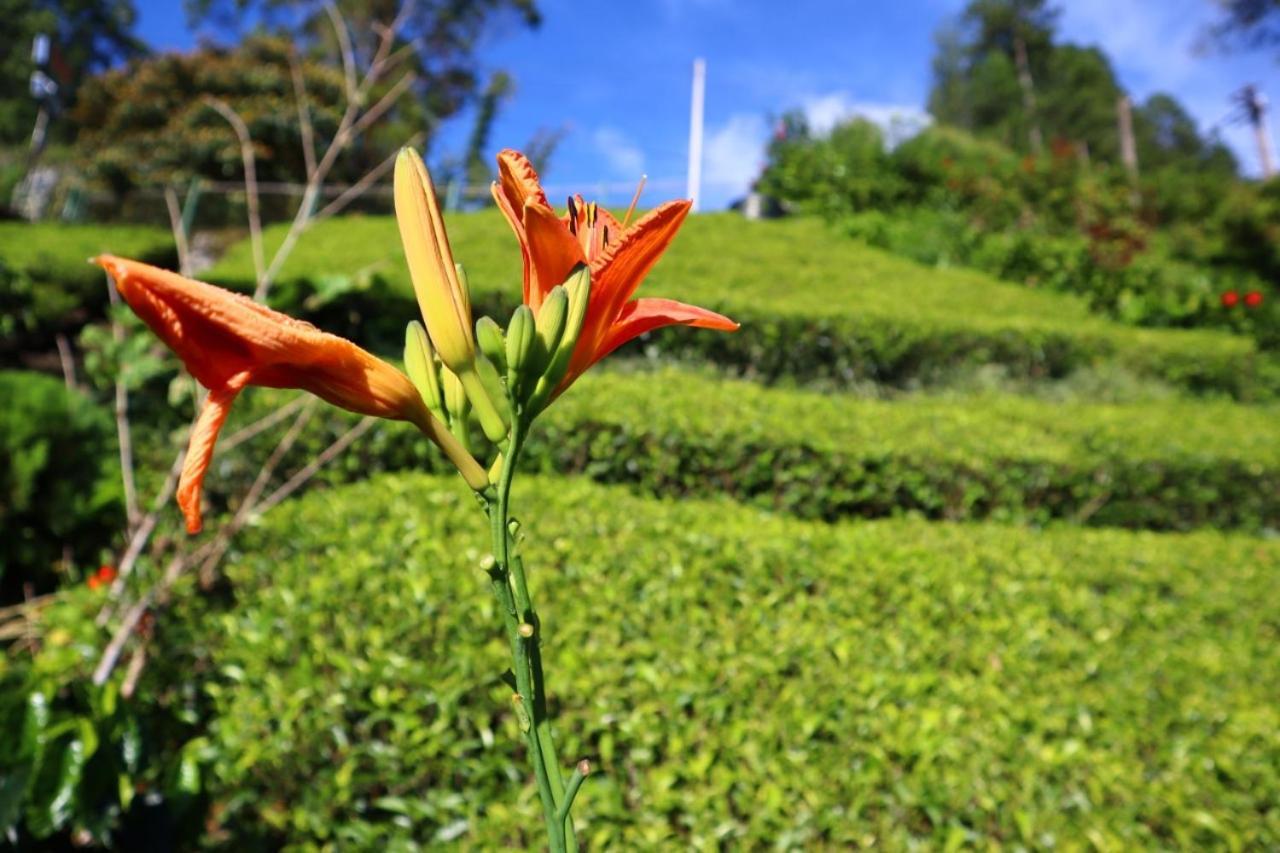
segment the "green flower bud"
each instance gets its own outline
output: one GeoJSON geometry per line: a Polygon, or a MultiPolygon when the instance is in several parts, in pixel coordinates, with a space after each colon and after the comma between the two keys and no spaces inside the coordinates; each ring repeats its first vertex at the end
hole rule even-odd
{"type": "Polygon", "coordinates": [[[501,421],[501,430],[494,435],[488,427],[484,427],[487,437],[496,442],[506,438],[510,424],[510,409],[506,392],[502,379],[493,363],[482,354],[478,354],[475,364],[475,369],[481,383],[489,399],[494,402],[494,408],[501,421]]]}
{"type": "Polygon", "coordinates": [[[441,387],[449,430],[469,452],[473,450],[469,425],[469,418],[472,408],[461,379],[446,366],[441,365],[441,387]]]}
{"type": "Polygon", "coordinates": [[[431,413],[442,421],[446,420],[444,400],[440,377],[440,367],[426,331],[419,321],[411,321],[406,328],[404,359],[407,373],[431,413]]]}
{"type": "Polygon", "coordinates": [[[514,397],[520,400],[523,396],[523,382],[527,363],[531,358],[536,336],[536,327],[534,317],[530,308],[522,304],[516,308],[508,325],[506,340],[507,381],[514,397]]]}
{"type": "Polygon", "coordinates": [[[507,366],[506,344],[501,327],[491,317],[485,316],[477,320],[476,329],[477,343],[482,353],[489,359],[500,374],[505,374],[507,366]]]}
{"type": "Polygon", "coordinates": [[[572,358],[588,307],[590,291],[590,272],[588,267],[580,264],[573,272],[563,285],[568,301],[565,327],[529,402],[529,409],[536,414],[545,405],[565,374],[572,358]]]}
{"type": "Polygon", "coordinates": [[[526,370],[528,376],[541,376],[551,357],[555,352],[566,325],[568,310],[568,297],[564,287],[557,285],[545,298],[539,310],[536,321],[537,341],[535,348],[536,363],[527,365],[526,370]]]}

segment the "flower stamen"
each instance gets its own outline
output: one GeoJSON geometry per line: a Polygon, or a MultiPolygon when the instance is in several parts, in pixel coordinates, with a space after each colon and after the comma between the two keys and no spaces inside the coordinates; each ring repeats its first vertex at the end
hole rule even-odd
{"type": "Polygon", "coordinates": [[[644,187],[647,181],[647,175],[643,174],[642,175],[630,205],[627,210],[622,223],[622,228],[625,230],[631,219],[634,213],[644,187]]]}

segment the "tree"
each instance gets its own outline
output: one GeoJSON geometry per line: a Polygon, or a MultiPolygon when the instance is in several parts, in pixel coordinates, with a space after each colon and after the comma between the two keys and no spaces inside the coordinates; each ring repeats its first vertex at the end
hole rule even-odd
{"type": "Polygon", "coordinates": [[[32,41],[37,34],[48,34],[51,44],[50,75],[59,86],[58,98],[63,107],[72,107],[76,102],[80,85],[87,76],[121,60],[144,54],[145,46],[131,33],[137,19],[133,0],[0,0],[0,19],[4,24],[0,39],[0,144],[22,143],[30,136],[38,108],[29,90],[29,80],[35,67],[32,60],[32,41]]]}
{"type": "MultiPolygon", "coordinates": [[[[240,181],[242,173],[240,147],[224,120],[204,98],[213,96],[229,104],[247,123],[258,158],[257,178],[261,181],[303,181],[306,173],[290,60],[293,44],[280,37],[256,36],[234,49],[210,47],[184,54],[174,53],[143,59],[96,77],[85,85],[85,96],[73,116],[81,131],[76,143],[97,182],[121,196],[137,188],[179,184],[197,176],[215,180],[240,181]]],[[[336,164],[332,179],[343,183],[356,180],[424,124],[422,109],[413,99],[402,99],[398,107],[372,128],[359,149],[349,152],[336,164]]],[[[333,136],[345,101],[343,71],[312,59],[298,58],[315,135],[322,141],[333,136]]],[[[386,84],[370,96],[374,100],[387,90],[386,84]]]]}
{"type": "Polygon", "coordinates": [[[1206,34],[1210,42],[1224,48],[1240,45],[1255,49],[1280,45],[1280,0],[1216,0],[1221,9],[1221,18],[1210,26],[1206,34]]]}
{"type": "Polygon", "coordinates": [[[1202,137],[1194,120],[1181,104],[1169,94],[1158,93],[1149,97],[1134,113],[1134,131],[1140,164],[1144,170],[1158,170],[1171,167],[1189,169],[1221,175],[1235,175],[1238,165],[1233,154],[1219,141],[1202,137]]]}
{"type": "Polygon", "coordinates": [[[430,99],[429,121],[437,122],[455,114],[466,102],[478,95],[481,83],[476,71],[474,52],[481,38],[495,28],[508,25],[535,27],[542,21],[534,0],[333,0],[183,0],[191,25],[209,24],[238,40],[251,22],[256,28],[288,39],[336,66],[340,64],[342,51],[348,47],[365,66],[378,41],[378,33],[393,20],[401,19],[402,49],[412,50],[416,57],[414,94],[421,100],[430,99]],[[347,24],[348,45],[336,37],[333,21],[335,11],[347,24]]]}

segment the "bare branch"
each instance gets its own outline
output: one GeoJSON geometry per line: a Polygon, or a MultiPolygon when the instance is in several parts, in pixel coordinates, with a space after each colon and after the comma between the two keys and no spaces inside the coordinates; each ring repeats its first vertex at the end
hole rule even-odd
{"type": "Polygon", "coordinates": [[[332,24],[338,41],[342,59],[347,98],[350,103],[358,102],[360,96],[356,80],[356,68],[354,50],[346,23],[337,7],[332,1],[328,0],[322,5],[332,24]]]}
{"type": "Polygon", "coordinates": [[[246,196],[251,242],[257,280],[255,299],[261,300],[264,286],[266,272],[256,174],[256,157],[248,127],[241,117],[224,101],[218,98],[206,95],[201,99],[222,115],[232,127],[239,141],[245,177],[246,196]]]}
{"type": "Polygon", "coordinates": [[[264,514],[288,497],[308,480],[322,467],[345,450],[355,441],[367,432],[376,423],[376,418],[366,417],[341,436],[306,466],[278,488],[257,507],[258,514],[264,514]]]}
{"type": "MultiPolygon", "coordinates": [[[[344,148],[350,138],[359,134],[384,115],[396,102],[404,92],[416,79],[416,74],[412,72],[407,72],[368,110],[351,126],[341,144],[344,148]]],[[[335,145],[340,142],[335,136],[335,145]]]]}
{"type": "MultiPolygon", "coordinates": [[[[121,373],[117,372],[114,387],[114,412],[117,432],[121,472],[126,508],[127,524],[129,531],[134,531],[138,526],[140,513],[134,475],[131,427],[128,417],[128,407],[129,403],[127,386],[121,373]]],[[[108,273],[105,277],[111,307],[110,320],[112,339],[118,349],[124,342],[124,332],[117,310],[121,301],[114,281],[108,273]]]]}
{"type": "Polygon", "coordinates": [[[171,186],[165,186],[164,195],[172,232],[179,259],[179,270],[182,275],[191,276],[191,268],[188,238],[184,224],[176,192],[171,186]]]}
{"type": "Polygon", "coordinates": [[[310,108],[302,68],[295,51],[291,50],[288,54],[295,95],[295,99],[299,120],[299,128],[307,177],[309,181],[315,176],[316,160],[314,134],[310,116],[310,108]]]}
{"type": "Polygon", "coordinates": [[[211,552],[201,565],[198,574],[201,583],[207,585],[212,579],[212,572],[235,536],[253,512],[258,500],[283,457],[290,450],[315,410],[316,398],[309,397],[305,406],[301,409],[288,430],[275,447],[242,499],[240,505],[230,521],[223,525],[209,547],[211,552]]]}
{"type": "MultiPolygon", "coordinates": [[[[338,213],[353,200],[362,195],[394,166],[398,152],[393,152],[379,164],[366,174],[356,183],[350,186],[331,202],[315,214],[314,221],[320,221],[338,213]]],[[[410,139],[407,144],[416,146],[423,138],[423,134],[419,133],[410,139]]]]}
{"type": "Polygon", "coordinates": [[[65,385],[69,391],[75,391],[78,386],[73,355],[69,341],[64,333],[58,333],[55,338],[65,385]]]}
{"type": "Polygon", "coordinates": [[[255,437],[293,414],[309,401],[306,396],[299,395],[290,402],[257,420],[241,428],[235,432],[219,441],[219,452],[225,453],[242,443],[255,437]]]}

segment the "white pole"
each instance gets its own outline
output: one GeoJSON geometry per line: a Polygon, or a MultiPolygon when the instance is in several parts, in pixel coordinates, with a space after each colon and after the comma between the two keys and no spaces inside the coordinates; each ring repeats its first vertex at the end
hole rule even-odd
{"type": "Polygon", "coordinates": [[[706,65],[704,59],[699,58],[694,60],[693,67],[692,96],[690,123],[689,154],[687,186],[687,197],[692,200],[692,209],[696,212],[699,208],[702,160],[706,65]]]}

